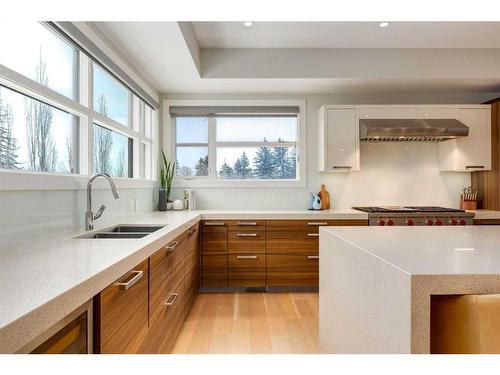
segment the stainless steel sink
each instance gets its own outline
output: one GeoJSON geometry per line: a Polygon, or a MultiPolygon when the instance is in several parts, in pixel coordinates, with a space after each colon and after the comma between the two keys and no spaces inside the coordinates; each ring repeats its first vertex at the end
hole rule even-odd
{"type": "Polygon", "coordinates": [[[119,225],[108,228],[95,232],[87,233],[75,238],[82,239],[135,239],[142,238],[152,233],[165,227],[166,226],[150,225],[119,225]]]}
{"type": "Polygon", "coordinates": [[[103,230],[102,232],[124,233],[128,233],[132,232],[137,233],[152,233],[158,230],[163,228],[165,226],[148,226],[150,225],[145,226],[123,225],[120,225],[113,227],[103,230]]]}

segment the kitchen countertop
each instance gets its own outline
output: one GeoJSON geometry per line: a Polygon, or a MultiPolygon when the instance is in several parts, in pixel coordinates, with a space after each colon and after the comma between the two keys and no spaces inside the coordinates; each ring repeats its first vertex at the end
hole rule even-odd
{"type": "Polygon", "coordinates": [[[413,227],[399,226],[390,228],[372,227],[324,227],[320,229],[320,316],[328,318],[320,319],[320,350],[326,353],[430,353],[430,306],[432,295],[493,294],[500,293],[500,226],[469,226],[413,227]]]}
{"type": "MultiPolygon", "coordinates": [[[[85,232],[67,233],[53,238],[32,243],[9,247],[0,244],[0,262],[2,269],[0,276],[0,300],[2,304],[0,311],[0,353],[9,353],[16,352],[46,330],[97,294],[114,281],[154,253],[192,225],[202,219],[356,219],[367,219],[367,213],[351,210],[331,210],[319,211],[297,210],[264,210],[260,211],[230,210],[198,210],[200,211],[156,212],[130,217],[114,224],[142,224],[165,225],[165,227],[141,239],[74,239],[85,232]]],[[[96,231],[103,229],[109,226],[96,227],[96,231]]]]}
{"type": "Polygon", "coordinates": [[[500,211],[486,210],[476,210],[472,211],[468,211],[468,212],[472,212],[475,214],[474,219],[486,220],[487,219],[499,219],[500,221],[500,211]]]}

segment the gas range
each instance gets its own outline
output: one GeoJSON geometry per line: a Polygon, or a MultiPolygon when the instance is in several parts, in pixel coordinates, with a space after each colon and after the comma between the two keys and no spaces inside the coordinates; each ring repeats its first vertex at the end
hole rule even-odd
{"type": "Polygon", "coordinates": [[[399,226],[403,225],[410,226],[420,226],[425,225],[429,226],[436,225],[472,225],[473,221],[474,213],[470,213],[460,209],[430,206],[381,206],[379,207],[352,207],[354,209],[368,213],[369,223],[370,226],[376,225],[381,226],[399,226]]]}

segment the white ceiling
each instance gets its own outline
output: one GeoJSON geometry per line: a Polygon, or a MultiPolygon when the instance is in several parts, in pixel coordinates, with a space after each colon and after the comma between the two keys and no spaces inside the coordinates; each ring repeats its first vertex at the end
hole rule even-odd
{"type": "Polygon", "coordinates": [[[376,23],[257,22],[248,29],[238,22],[196,22],[192,23],[162,22],[94,22],[90,24],[160,93],[173,94],[246,94],[281,94],[330,93],[335,94],[391,92],[496,92],[500,91],[500,52],[500,23],[407,23],[392,23],[387,29],[380,29],[376,23]],[[432,53],[413,49],[419,47],[472,48],[443,51],[442,58],[434,57],[432,53]],[[406,55],[403,49],[401,59],[381,48],[413,48],[406,55]],[[359,48],[353,55],[342,53],[346,46],[359,48]],[[422,67],[420,56],[426,56],[426,69],[422,67]],[[192,30],[192,36],[186,36],[185,29],[192,30]],[[293,62],[286,58],[291,54],[295,56],[293,62]],[[378,48],[376,64],[373,54],[378,48]],[[275,47],[287,47],[293,50],[280,49],[275,47]],[[485,50],[478,47],[499,49],[485,50]],[[311,51],[312,47],[323,49],[311,51]],[[403,65],[405,69],[396,69],[403,65]]]}
{"type": "Polygon", "coordinates": [[[500,48],[500,22],[392,22],[387,28],[380,28],[378,22],[256,22],[250,27],[245,27],[242,22],[192,22],[200,47],[205,48],[500,48]]]}

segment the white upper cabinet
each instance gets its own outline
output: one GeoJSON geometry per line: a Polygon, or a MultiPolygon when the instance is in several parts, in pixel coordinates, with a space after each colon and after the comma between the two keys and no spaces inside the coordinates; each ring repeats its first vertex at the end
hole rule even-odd
{"type": "Polygon", "coordinates": [[[357,112],[356,108],[352,107],[328,106],[323,106],[320,110],[319,115],[320,119],[319,124],[319,171],[347,172],[359,170],[359,130],[357,112]]]}
{"type": "Polygon", "coordinates": [[[439,166],[441,171],[464,171],[491,170],[491,111],[490,106],[483,105],[475,107],[459,108],[458,119],[469,127],[469,136],[442,142],[439,145],[439,166]]]}

